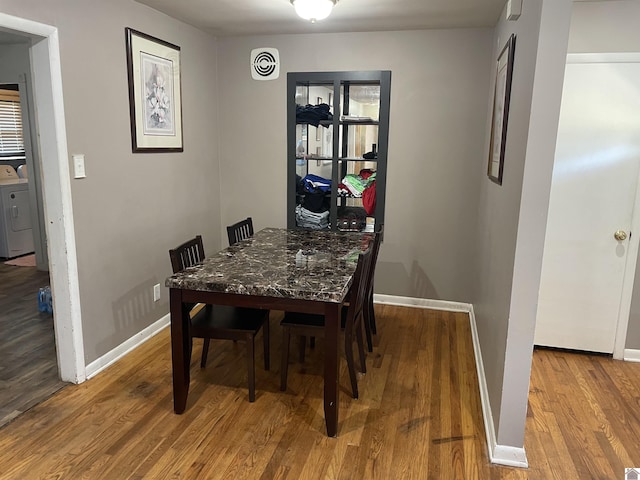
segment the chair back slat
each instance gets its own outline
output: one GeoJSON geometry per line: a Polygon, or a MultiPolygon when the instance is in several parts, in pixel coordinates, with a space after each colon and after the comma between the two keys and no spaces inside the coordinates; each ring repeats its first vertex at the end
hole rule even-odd
{"type": "Polygon", "coordinates": [[[372,247],[372,254],[368,276],[368,282],[367,289],[368,295],[373,295],[374,284],[375,270],[377,264],[377,260],[381,244],[383,239],[384,229],[384,225],[380,225],[379,229],[375,234],[372,247]]]}
{"type": "Polygon", "coordinates": [[[253,236],[254,232],[251,216],[247,218],[234,224],[227,227],[227,231],[228,235],[229,245],[233,245],[241,241],[249,238],[253,236]]]}
{"type": "Polygon", "coordinates": [[[358,258],[358,263],[354,274],[352,286],[351,285],[352,298],[350,299],[345,326],[346,333],[350,333],[358,320],[363,314],[367,292],[369,270],[371,266],[372,250],[370,247],[366,252],[360,254],[358,258]]]}
{"type": "Polygon", "coordinates": [[[182,244],[174,249],[169,250],[173,272],[173,274],[202,262],[205,257],[202,237],[199,235],[194,238],[182,244]]]}

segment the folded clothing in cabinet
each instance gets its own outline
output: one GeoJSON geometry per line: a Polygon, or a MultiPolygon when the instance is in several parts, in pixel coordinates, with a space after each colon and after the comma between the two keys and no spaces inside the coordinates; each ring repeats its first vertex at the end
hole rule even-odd
{"type": "MultiPolygon", "coordinates": [[[[333,118],[331,114],[329,104],[312,105],[308,104],[304,106],[300,105],[296,105],[296,123],[307,123],[318,127],[322,121],[331,121],[333,118]]],[[[324,126],[328,128],[328,124],[324,126]]]]}
{"type": "Polygon", "coordinates": [[[313,212],[305,208],[301,205],[297,205],[295,210],[296,214],[296,225],[300,227],[314,229],[326,229],[329,225],[329,211],[319,212],[313,212]]]}

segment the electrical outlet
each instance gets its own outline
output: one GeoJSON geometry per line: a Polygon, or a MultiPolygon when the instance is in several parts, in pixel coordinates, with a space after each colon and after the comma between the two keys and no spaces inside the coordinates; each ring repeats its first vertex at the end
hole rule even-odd
{"type": "Polygon", "coordinates": [[[160,284],[156,284],[153,288],[153,294],[154,302],[156,302],[160,300],[161,292],[160,288],[160,284]]]}

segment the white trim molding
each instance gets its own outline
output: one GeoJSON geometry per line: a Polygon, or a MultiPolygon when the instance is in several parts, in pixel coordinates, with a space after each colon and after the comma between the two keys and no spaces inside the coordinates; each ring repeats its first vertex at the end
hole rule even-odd
{"type": "Polygon", "coordinates": [[[81,384],[86,378],[77,260],[66,134],[59,41],[56,27],[9,15],[0,13],[0,28],[32,37],[30,52],[36,113],[40,145],[43,197],[52,291],[54,298],[54,325],[60,378],[64,381],[81,384]]]}
{"type": "Polygon", "coordinates": [[[396,296],[380,294],[374,294],[374,303],[402,306],[413,307],[446,311],[452,311],[469,313],[470,308],[470,304],[449,301],[425,299],[421,298],[396,296]]]}
{"type": "Polygon", "coordinates": [[[489,456],[491,463],[515,467],[528,468],[528,463],[524,448],[499,445],[497,443],[495,430],[488,390],[476,322],[473,305],[467,303],[471,330],[480,395],[485,431],[489,452],[489,456]]]}
{"type": "Polygon", "coordinates": [[[524,448],[500,445],[497,444],[494,423],[490,403],[484,367],[482,358],[473,305],[466,303],[387,295],[374,294],[374,303],[448,311],[463,312],[469,315],[476,368],[478,380],[485,433],[487,441],[489,458],[491,463],[513,467],[528,468],[526,453],[524,448]]]}
{"type": "Polygon", "coordinates": [[[494,444],[492,453],[490,450],[490,455],[491,463],[513,467],[524,468],[528,468],[528,462],[524,448],[506,446],[494,444]]]}
{"type": "Polygon", "coordinates": [[[640,62],[640,53],[636,52],[607,52],[603,53],[568,53],[566,63],[572,64],[591,63],[635,63],[640,62]]]}
{"type": "Polygon", "coordinates": [[[624,351],[623,360],[631,362],[640,362],[640,350],[636,349],[625,349],[624,351]]]}
{"type": "Polygon", "coordinates": [[[86,370],[87,379],[90,379],[126,355],[130,352],[144,343],[159,333],[165,328],[170,325],[170,314],[167,314],[143,330],[134,335],[130,338],[98,359],[87,365],[86,370]]]}

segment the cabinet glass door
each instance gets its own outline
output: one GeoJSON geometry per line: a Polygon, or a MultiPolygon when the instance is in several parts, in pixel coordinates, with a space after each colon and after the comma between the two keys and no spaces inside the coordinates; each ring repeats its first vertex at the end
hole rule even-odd
{"type": "Polygon", "coordinates": [[[330,216],[332,181],[334,164],[333,157],[333,84],[306,84],[296,85],[296,149],[295,153],[297,189],[296,202],[296,226],[316,229],[331,228],[330,216]]]}
{"type": "Polygon", "coordinates": [[[391,71],[371,71],[367,72],[312,72],[288,73],[288,91],[287,157],[289,164],[287,174],[289,185],[287,192],[287,223],[289,227],[354,231],[373,231],[376,223],[384,224],[384,200],[385,196],[391,71]]]}
{"type": "Polygon", "coordinates": [[[376,192],[375,181],[377,174],[378,139],[380,110],[380,83],[369,83],[343,82],[340,87],[342,111],[340,118],[340,153],[338,194],[336,198],[337,206],[337,228],[341,230],[372,231],[375,227],[376,192]]]}

